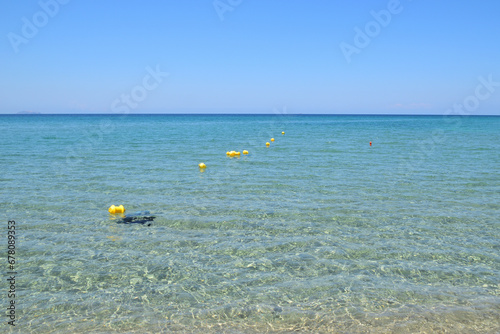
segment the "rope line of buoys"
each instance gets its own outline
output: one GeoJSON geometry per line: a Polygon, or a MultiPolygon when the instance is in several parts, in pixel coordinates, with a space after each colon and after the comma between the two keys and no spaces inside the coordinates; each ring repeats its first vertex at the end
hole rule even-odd
{"type": "MultiPolygon", "coordinates": [[[[271,142],[275,142],[275,138],[271,138],[270,140],[271,142]]],[[[266,147],[269,147],[270,145],[270,143],[268,142],[266,142],[266,147]]],[[[283,136],[285,133],[284,131],[280,133],[282,133],[283,136]]]]}
{"type": "MultiPolygon", "coordinates": [[[[132,215],[128,217],[121,215],[126,218],[124,218],[123,223],[139,223],[143,224],[147,222],[151,221],[156,217],[143,216],[145,217],[136,217],[136,215],[132,215]]],[[[114,206],[116,205],[111,205],[108,210],[110,214],[123,214],[126,210],[123,205],[114,206]]],[[[248,150],[236,151],[226,151],[226,155],[230,157],[240,157],[241,154],[246,155],[250,154],[248,150]]],[[[203,162],[199,162],[198,166],[201,172],[205,171],[207,165],[203,162]]],[[[271,138],[270,141],[275,143],[275,138],[271,138]]],[[[270,146],[270,142],[266,142],[266,146],[268,147],[270,146]]],[[[280,134],[285,135],[284,130],[280,134]]],[[[149,227],[152,224],[148,224],[149,227]]],[[[370,146],[372,144],[370,141],[370,146]]]]}
{"type": "MultiPolygon", "coordinates": [[[[237,157],[239,158],[242,154],[244,155],[248,155],[250,151],[246,150],[238,151],[231,150],[226,152],[226,156],[233,158],[233,157],[237,157]]],[[[206,165],[206,164],[202,162],[198,165],[201,171],[203,172],[207,166],[206,165]]],[[[275,142],[275,138],[270,138],[270,141],[265,143],[266,147],[268,147],[272,144],[270,143],[271,142],[275,142]]],[[[286,133],[283,131],[280,133],[283,135],[286,133]]]]}

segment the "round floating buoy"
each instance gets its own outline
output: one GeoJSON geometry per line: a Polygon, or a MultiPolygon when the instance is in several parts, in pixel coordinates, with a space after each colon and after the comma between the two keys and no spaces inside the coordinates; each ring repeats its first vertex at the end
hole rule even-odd
{"type": "Polygon", "coordinates": [[[369,145],[372,146],[372,142],[370,140],[369,145]]]}
{"type": "Polygon", "coordinates": [[[236,154],[236,152],[234,151],[230,151],[229,154],[230,157],[234,157],[236,154]]]}
{"type": "Polygon", "coordinates": [[[206,165],[204,163],[200,163],[199,166],[199,168],[203,168],[201,169],[206,168],[206,165]]]}
{"type": "Polygon", "coordinates": [[[282,134],[283,135],[286,133],[283,131],[282,134]]]}
{"type": "Polygon", "coordinates": [[[271,142],[274,142],[276,140],[273,138],[271,138],[271,142]]]}
{"type": "Polygon", "coordinates": [[[247,150],[243,150],[243,154],[248,154],[249,152],[247,150]]]}
{"type": "Polygon", "coordinates": [[[227,154],[225,155],[228,155],[229,157],[230,153],[229,151],[225,153],[227,154]]]}
{"type": "Polygon", "coordinates": [[[240,156],[241,154],[241,152],[237,151],[239,152],[235,152],[236,157],[237,156],[240,156]]]}
{"type": "Polygon", "coordinates": [[[268,142],[266,142],[266,146],[269,147],[270,145],[270,143],[268,142]]]}
{"type": "Polygon", "coordinates": [[[115,206],[116,205],[111,205],[108,210],[110,214],[120,213],[124,213],[125,211],[125,209],[123,205],[115,206]]]}

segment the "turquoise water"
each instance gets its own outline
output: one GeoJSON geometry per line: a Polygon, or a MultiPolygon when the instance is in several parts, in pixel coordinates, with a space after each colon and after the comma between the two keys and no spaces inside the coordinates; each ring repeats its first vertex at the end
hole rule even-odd
{"type": "MultiPolygon", "coordinates": [[[[237,116],[222,115],[28,116],[0,116],[1,173],[0,203],[5,245],[8,219],[17,221],[17,327],[6,326],[6,316],[0,326],[11,333],[289,333],[293,332],[314,333],[495,333],[500,331],[500,117],[356,116],[301,116],[283,115],[237,116]],[[111,205],[123,204],[128,212],[148,210],[157,217],[152,226],[118,224],[106,210],[111,205]],[[226,151],[250,151],[239,158],[226,157],[226,151]],[[204,171],[197,168],[200,161],[208,165],[204,171]]],[[[7,285],[2,285],[2,308],[7,306],[7,285]]]]}

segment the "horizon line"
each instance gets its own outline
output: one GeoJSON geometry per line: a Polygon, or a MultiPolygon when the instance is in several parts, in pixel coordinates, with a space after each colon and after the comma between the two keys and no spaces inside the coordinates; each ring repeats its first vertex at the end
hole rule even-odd
{"type": "Polygon", "coordinates": [[[189,115],[208,116],[225,116],[223,115],[232,116],[447,116],[465,117],[484,116],[500,116],[500,114],[472,114],[468,115],[450,114],[440,114],[436,113],[422,114],[423,113],[414,114],[404,113],[406,114],[384,113],[326,113],[123,113],[119,114],[115,113],[48,113],[34,112],[30,113],[26,112],[20,112],[16,113],[0,113],[0,116],[63,116],[81,115],[84,116],[142,116],[162,115],[183,116],[189,115]]]}

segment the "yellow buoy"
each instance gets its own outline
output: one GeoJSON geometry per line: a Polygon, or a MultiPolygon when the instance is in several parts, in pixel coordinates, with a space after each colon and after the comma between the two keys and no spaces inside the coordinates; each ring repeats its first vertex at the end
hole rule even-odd
{"type": "Polygon", "coordinates": [[[199,168],[206,168],[206,165],[204,163],[200,163],[199,166],[199,168]]]}
{"type": "Polygon", "coordinates": [[[269,142],[268,142],[266,142],[266,146],[268,146],[269,148],[270,144],[269,142]]]}
{"type": "Polygon", "coordinates": [[[229,153],[230,157],[234,157],[236,154],[236,152],[235,151],[231,151],[229,152],[230,154],[229,153]]]}
{"type": "Polygon", "coordinates": [[[249,152],[247,150],[243,150],[243,154],[248,154],[249,152]]]}
{"type": "Polygon", "coordinates": [[[240,156],[241,154],[241,152],[237,151],[239,152],[235,152],[236,157],[237,156],[240,156]]]}
{"type": "Polygon", "coordinates": [[[225,153],[227,154],[225,155],[228,155],[229,157],[230,153],[229,151],[225,153]]]}
{"type": "Polygon", "coordinates": [[[271,142],[274,142],[276,140],[273,138],[271,138],[271,142]]]}
{"type": "Polygon", "coordinates": [[[123,205],[115,206],[116,205],[111,205],[108,210],[110,214],[120,213],[124,213],[125,211],[125,209],[123,205]]]}
{"type": "Polygon", "coordinates": [[[286,133],[283,131],[282,134],[283,135],[286,133]]]}

